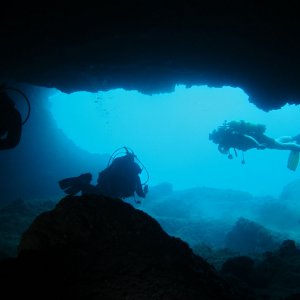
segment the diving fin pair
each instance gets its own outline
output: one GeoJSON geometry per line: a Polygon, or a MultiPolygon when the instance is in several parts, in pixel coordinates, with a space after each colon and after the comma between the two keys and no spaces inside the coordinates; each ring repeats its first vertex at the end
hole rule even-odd
{"type": "Polygon", "coordinates": [[[293,171],[295,171],[297,168],[299,161],[300,152],[298,151],[291,150],[289,156],[287,165],[288,169],[289,169],[293,171]]]}
{"type": "Polygon", "coordinates": [[[79,193],[85,185],[90,184],[92,177],[91,173],[86,173],[76,177],[71,177],[60,180],[58,183],[61,189],[64,190],[65,193],[69,195],[75,195],[79,193]]]}

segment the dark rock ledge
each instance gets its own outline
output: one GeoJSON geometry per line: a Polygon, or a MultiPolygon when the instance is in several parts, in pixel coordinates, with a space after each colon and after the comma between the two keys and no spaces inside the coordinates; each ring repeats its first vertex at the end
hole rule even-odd
{"type": "Polygon", "coordinates": [[[19,246],[17,258],[6,259],[0,263],[0,276],[2,280],[2,294],[8,293],[12,299],[16,297],[35,299],[167,299],[173,300],[180,299],[219,299],[239,299],[237,292],[217,273],[215,269],[199,256],[195,255],[186,243],[165,233],[157,222],[147,214],[118,199],[113,199],[96,196],[84,196],[72,197],[68,196],[61,200],[52,211],[45,212],[38,216],[23,235],[19,246]]]}

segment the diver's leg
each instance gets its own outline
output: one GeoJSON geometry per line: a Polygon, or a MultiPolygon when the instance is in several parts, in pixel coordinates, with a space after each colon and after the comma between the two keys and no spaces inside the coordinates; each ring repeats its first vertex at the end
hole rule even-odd
{"type": "Polygon", "coordinates": [[[275,140],[274,149],[283,150],[289,150],[296,151],[300,151],[300,145],[294,142],[282,142],[278,140],[275,140]]]}

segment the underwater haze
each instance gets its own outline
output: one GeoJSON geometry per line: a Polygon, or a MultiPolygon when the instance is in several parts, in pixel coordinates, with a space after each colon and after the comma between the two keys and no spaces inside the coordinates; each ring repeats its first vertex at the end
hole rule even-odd
{"type": "Polygon", "coordinates": [[[275,138],[288,135],[296,135],[300,133],[299,125],[300,107],[293,105],[287,105],[280,109],[267,112],[261,110],[249,102],[249,98],[241,88],[226,87],[220,88],[210,88],[206,86],[195,86],[188,88],[182,85],[178,85],[173,93],[166,93],[150,95],[144,95],[136,91],[127,91],[120,89],[97,93],[81,92],[66,94],[57,91],[49,99],[49,108],[58,127],[79,147],[89,152],[99,154],[111,154],[118,148],[125,146],[131,148],[146,167],[150,175],[149,185],[153,186],[165,182],[171,183],[176,191],[196,187],[208,187],[246,191],[255,196],[271,195],[277,198],[286,184],[299,178],[299,170],[291,171],[287,168],[287,162],[289,151],[269,150],[250,150],[245,153],[245,164],[241,164],[242,158],[241,152],[231,160],[219,152],[216,145],[209,140],[209,133],[220,125],[226,120],[243,120],[266,125],[266,134],[275,138]]]}
{"type": "Polygon", "coordinates": [[[138,92],[119,89],[99,93],[81,92],[65,94],[55,89],[48,89],[30,86],[26,90],[31,101],[31,112],[29,120],[23,128],[20,144],[13,149],[1,152],[0,185],[0,258],[5,249],[16,249],[17,235],[24,231],[37,212],[50,207],[67,195],[58,183],[63,179],[75,177],[88,172],[92,173],[92,184],[96,183],[99,172],[106,168],[110,157],[116,150],[126,146],[133,150],[146,169],[141,175],[142,184],[148,179],[149,191],[145,199],[129,197],[124,200],[136,208],[144,211],[157,220],[168,234],[181,238],[194,248],[202,243],[217,248],[226,248],[245,253],[273,250],[283,238],[291,238],[299,242],[300,191],[299,168],[294,171],[287,169],[289,151],[253,149],[245,152],[245,165],[240,152],[231,159],[218,151],[218,146],[209,139],[209,134],[226,120],[243,120],[266,125],[266,135],[274,137],[299,134],[300,107],[293,105],[286,105],[280,109],[267,112],[261,110],[251,103],[247,94],[238,87],[211,88],[204,86],[185,87],[179,84],[172,93],[145,95],[138,92]],[[14,221],[21,225],[16,234],[14,227],[14,221]],[[23,222],[22,214],[28,214],[27,223],[23,222]],[[13,212],[13,216],[7,216],[7,210],[13,212]],[[141,200],[140,204],[133,200],[141,200]]]}
{"type": "MultiPolygon", "coordinates": [[[[218,146],[209,139],[210,133],[225,121],[242,120],[266,125],[266,135],[274,138],[299,135],[300,106],[286,105],[280,109],[267,112],[260,109],[250,102],[247,94],[239,88],[228,87],[212,88],[205,86],[176,86],[174,92],[149,95],[118,89],[93,93],[84,91],[67,94],[57,90],[24,85],[24,90],[30,100],[30,117],[22,129],[22,137],[17,147],[1,152],[0,185],[0,261],[10,257],[17,257],[24,232],[26,245],[26,231],[29,227],[28,236],[39,242],[39,232],[43,232],[42,245],[53,232],[59,236],[65,236],[64,219],[68,222],[67,227],[75,222],[73,238],[77,236],[76,245],[81,248],[81,233],[95,227],[102,219],[107,225],[98,237],[106,243],[102,248],[113,249],[118,238],[130,242],[135,231],[139,237],[142,229],[157,234],[159,229],[147,216],[153,218],[168,235],[178,238],[187,243],[195,254],[202,257],[223,275],[227,262],[232,263],[232,270],[238,270],[238,282],[234,274],[227,276],[249,293],[253,282],[256,289],[266,295],[279,291],[283,294],[299,293],[300,267],[300,204],[300,165],[294,172],[287,168],[289,150],[252,149],[245,152],[243,157],[240,151],[232,159],[218,150],[218,146]],[[82,186],[78,186],[79,179],[90,179],[92,173],[92,184],[96,184],[100,172],[106,168],[111,158],[124,153],[124,146],[133,150],[146,169],[141,174],[142,184],[148,179],[149,191],[144,199],[136,196],[123,199],[128,205],[112,199],[114,211],[109,214],[101,215],[104,198],[99,199],[99,208],[92,198],[92,206],[99,216],[83,205],[77,210],[76,198],[64,198],[70,191],[80,195],[82,186]],[[132,208],[144,212],[135,219],[132,208]],[[244,284],[240,269],[250,283],[244,284]],[[106,230],[114,229],[113,239],[107,238],[112,232],[106,230]],[[53,209],[53,213],[42,214],[53,209]]],[[[23,116],[26,116],[26,104],[12,96],[23,116]]],[[[88,237],[83,240],[84,251],[88,250],[88,237]]],[[[282,296],[271,299],[289,299],[282,296]]],[[[166,251],[171,251],[167,242],[166,251]]],[[[4,269],[11,272],[4,263],[4,269]]],[[[89,202],[88,195],[84,202],[89,202]]],[[[90,240],[92,246],[96,243],[90,240]]]]}

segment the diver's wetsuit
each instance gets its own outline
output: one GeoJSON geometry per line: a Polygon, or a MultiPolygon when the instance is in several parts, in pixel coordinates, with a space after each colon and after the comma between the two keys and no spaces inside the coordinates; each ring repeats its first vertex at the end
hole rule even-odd
{"type": "Polygon", "coordinates": [[[141,173],[141,169],[138,164],[134,161],[134,157],[131,155],[126,155],[121,157],[116,158],[110,166],[101,172],[99,174],[97,185],[98,189],[105,195],[113,197],[125,198],[133,196],[136,191],[137,195],[144,198],[145,196],[139,175],[141,173]]]}
{"type": "Polygon", "coordinates": [[[19,111],[15,109],[13,101],[12,101],[3,90],[0,93],[0,150],[3,150],[13,148],[19,144],[21,136],[22,124],[22,120],[19,111]]]}

